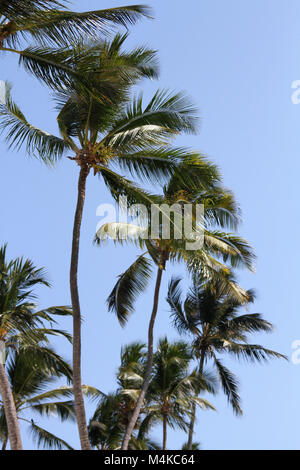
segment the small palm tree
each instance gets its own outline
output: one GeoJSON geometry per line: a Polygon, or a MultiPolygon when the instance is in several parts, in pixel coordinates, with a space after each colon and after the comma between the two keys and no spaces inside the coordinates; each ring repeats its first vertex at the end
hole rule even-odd
{"type": "MultiPolygon", "coordinates": [[[[69,364],[56,354],[54,350],[43,342],[21,349],[13,349],[8,359],[6,367],[9,381],[14,399],[18,420],[29,424],[29,429],[38,446],[50,449],[65,449],[72,450],[71,446],[65,441],[41,427],[29,415],[35,414],[44,417],[57,417],[63,422],[67,420],[75,421],[75,411],[72,386],[63,386],[49,390],[49,386],[55,383],[59,379],[65,379],[70,383],[72,379],[72,370],[69,364]]],[[[2,402],[0,401],[0,439],[3,443],[1,450],[5,450],[8,442],[7,426],[2,402]]],[[[94,387],[83,385],[83,393],[88,397],[97,398],[102,393],[94,387]]],[[[50,328],[47,333],[52,333],[50,328]]],[[[57,329],[55,334],[60,333],[57,329]]]]}
{"type": "MultiPolygon", "coordinates": [[[[73,81],[71,85],[62,90],[59,96],[59,104],[60,112],[57,119],[61,137],[52,136],[30,125],[23,114],[11,98],[9,90],[6,99],[6,104],[0,106],[1,128],[6,131],[8,141],[19,147],[26,142],[29,153],[37,153],[44,160],[52,162],[70,150],[75,157],[70,157],[80,168],[78,183],[77,203],[74,220],[70,275],[70,285],[73,314],[73,355],[74,389],[77,419],[82,449],[90,449],[84,404],[81,389],[81,316],[77,278],[78,272],[79,244],[87,178],[91,171],[102,179],[112,195],[117,199],[121,195],[127,195],[131,200],[149,203],[151,196],[142,191],[138,186],[122,176],[123,171],[131,171],[136,177],[149,179],[167,177],[185,156],[183,150],[170,148],[167,144],[174,135],[184,131],[192,133],[195,129],[195,109],[182,94],[170,94],[166,92],[157,92],[147,106],[143,106],[142,97],[130,101],[129,95],[132,85],[145,76],[152,76],[156,74],[153,52],[141,48],[129,53],[123,53],[121,49],[126,36],[117,36],[110,42],[99,43],[92,50],[94,71],[93,85],[97,90],[97,96],[102,96],[102,102],[94,98],[82,88],[81,84],[73,81]]],[[[90,61],[91,48],[88,56],[90,61]]],[[[80,54],[84,56],[82,48],[80,54]]]]}
{"type": "Polygon", "coordinates": [[[90,420],[89,425],[89,435],[91,446],[100,450],[113,450],[119,448],[123,433],[122,425],[119,419],[119,411],[121,407],[121,397],[118,392],[108,394],[101,397],[98,403],[94,414],[90,420]]]}
{"type": "Polygon", "coordinates": [[[183,444],[182,449],[183,450],[191,450],[195,451],[197,450],[201,450],[201,444],[198,442],[193,442],[192,447],[192,449],[189,449],[188,444],[187,442],[183,444]]]}
{"type": "MultiPolygon", "coordinates": [[[[121,364],[118,370],[117,377],[117,390],[113,393],[101,396],[95,412],[89,423],[89,434],[92,447],[96,447],[102,450],[120,449],[124,432],[128,424],[142,385],[145,368],[146,356],[145,345],[137,342],[126,346],[121,349],[121,364]]],[[[130,449],[139,450],[144,450],[157,447],[153,442],[149,440],[146,430],[143,432],[138,432],[137,436],[132,436],[129,446],[130,449]]]]}
{"type": "MultiPolygon", "coordinates": [[[[106,33],[115,25],[129,26],[144,16],[150,17],[150,9],[142,5],[136,5],[84,12],[73,12],[66,8],[68,3],[63,0],[3,0],[0,5],[0,51],[16,54],[20,57],[20,63],[29,71],[52,87],[67,83],[69,75],[79,77],[69,61],[71,49],[67,46],[83,39],[97,40],[101,34],[106,33]],[[35,45],[22,49],[21,44],[25,41],[28,45],[28,40],[32,40],[35,45]]],[[[81,81],[87,83],[84,79],[84,75],[81,75],[81,81]]]]}
{"type": "MultiPolygon", "coordinates": [[[[203,371],[204,364],[211,360],[218,373],[219,379],[225,394],[235,413],[242,414],[238,389],[238,382],[236,378],[223,364],[218,355],[226,353],[235,357],[260,362],[264,361],[270,358],[284,358],[286,357],[274,351],[267,349],[260,345],[248,343],[248,335],[257,332],[272,332],[272,325],[262,318],[261,314],[249,314],[239,315],[240,308],[246,304],[242,302],[236,296],[228,295],[228,291],[224,289],[224,284],[215,279],[212,283],[198,278],[194,279],[193,287],[189,290],[185,301],[183,301],[179,278],[173,278],[170,283],[167,300],[170,306],[174,324],[180,334],[184,333],[191,336],[194,354],[199,363],[199,374],[203,371]]],[[[192,443],[196,412],[195,405],[193,408],[189,431],[188,449],[192,450],[192,443]]],[[[255,298],[253,291],[247,290],[247,305],[253,303],[255,298]]]]}
{"type": "Polygon", "coordinates": [[[193,404],[200,406],[203,409],[215,409],[207,400],[199,398],[195,398],[196,391],[203,388],[214,393],[214,383],[211,377],[207,376],[201,376],[193,371],[191,374],[190,369],[192,357],[191,351],[188,345],[181,341],[169,343],[166,337],[159,341],[158,347],[154,356],[152,377],[147,394],[147,405],[146,409],[147,415],[143,425],[158,421],[162,421],[163,425],[163,450],[167,450],[167,430],[168,426],[174,428],[178,427],[186,431],[188,427],[187,418],[191,415],[190,411],[193,404]]]}
{"type": "MultiPolygon", "coordinates": [[[[136,406],[124,437],[122,449],[126,450],[141,409],[150,381],[153,359],[153,332],[158,309],[159,295],[163,272],[168,261],[183,261],[192,272],[197,272],[205,278],[214,277],[221,279],[223,284],[226,289],[234,292],[241,302],[247,298],[246,293],[228,278],[228,272],[229,268],[220,261],[222,257],[224,262],[229,261],[232,266],[246,266],[252,269],[253,253],[247,242],[241,238],[229,233],[211,230],[211,226],[215,224],[219,227],[236,226],[238,219],[238,211],[233,196],[219,185],[220,177],[216,167],[198,155],[194,154],[192,160],[179,166],[163,190],[164,194],[156,199],[156,204],[178,205],[180,210],[184,213],[184,205],[188,203],[194,205],[202,203],[204,207],[204,220],[201,220],[201,227],[194,228],[194,233],[197,237],[200,228],[204,234],[204,242],[200,249],[190,251],[186,246],[187,238],[176,239],[174,232],[177,227],[171,219],[173,232],[167,240],[160,231],[160,238],[148,239],[148,231],[138,226],[119,223],[106,224],[100,228],[96,235],[96,242],[100,243],[108,234],[112,234],[123,242],[124,234],[133,234],[133,240],[137,239],[140,246],[147,250],[120,277],[108,299],[109,309],[116,313],[121,324],[125,324],[129,316],[134,310],[134,300],[146,287],[151,276],[151,261],[145,256],[149,254],[157,267],[157,273],[152,310],[148,330],[148,348],[147,365],[143,385],[136,406]]],[[[127,236],[127,241],[132,239],[127,236]]],[[[149,226],[151,231],[151,220],[149,226]]]]}
{"type": "MultiPolygon", "coordinates": [[[[47,356],[45,349],[40,346],[41,349],[28,351],[20,350],[21,351],[14,350],[10,356],[6,366],[8,378],[14,399],[18,420],[28,423],[33,434],[39,446],[43,443],[44,447],[61,449],[63,448],[72,449],[66,442],[37,425],[33,419],[27,419],[28,413],[33,413],[49,417],[55,413],[62,421],[71,419],[75,419],[74,405],[72,400],[62,401],[61,400],[65,393],[65,388],[59,389],[49,390],[49,385],[67,373],[67,379],[70,380],[72,373],[70,366],[60,358],[57,359],[52,353],[50,358],[47,356]],[[53,366],[51,367],[49,363],[49,358],[53,366]]],[[[2,450],[5,450],[8,442],[8,433],[3,404],[0,400],[0,437],[3,443],[2,450]]]]}
{"type": "MultiPolygon", "coordinates": [[[[62,335],[70,340],[70,335],[60,330],[45,327],[45,321],[53,325],[56,323],[54,317],[58,315],[73,315],[68,307],[51,307],[40,311],[36,311],[34,288],[42,285],[50,287],[43,270],[35,267],[31,261],[20,258],[8,261],[6,255],[6,244],[0,250],[0,340],[5,344],[8,355],[15,347],[29,355],[34,350],[39,350],[40,354],[46,357],[50,368],[60,363],[61,371],[64,367],[64,361],[60,362],[60,358],[47,346],[48,340],[47,335],[62,335]],[[42,341],[44,346],[39,346],[42,341]]],[[[20,431],[14,399],[4,364],[0,363],[0,391],[7,424],[7,429],[12,450],[22,450],[22,445],[20,431]]],[[[69,367],[64,372],[69,374],[69,367]]]]}

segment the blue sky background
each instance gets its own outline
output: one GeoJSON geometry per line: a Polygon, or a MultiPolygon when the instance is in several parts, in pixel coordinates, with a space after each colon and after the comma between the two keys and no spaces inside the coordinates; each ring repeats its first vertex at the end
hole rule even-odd
{"type": "MultiPolygon", "coordinates": [[[[225,184],[234,191],[243,211],[243,224],[240,231],[254,246],[258,257],[256,274],[241,272],[238,276],[243,287],[257,289],[258,298],[252,312],[260,312],[276,326],[274,334],[253,337],[253,342],[259,342],[291,357],[291,343],[300,338],[299,291],[299,195],[300,105],[291,104],[292,82],[300,78],[300,5],[298,0],[190,0],[186,3],[179,0],[147,1],[155,10],[155,21],[145,20],[133,28],[128,44],[133,45],[144,43],[158,50],[161,66],[160,81],[142,84],[147,97],[158,87],[187,91],[200,109],[202,120],[201,132],[197,137],[182,137],[180,143],[200,150],[214,160],[223,171],[225,184]]],[[[0,203],[1,242],[8,241],[8,252],[11,257],[23,255],[32,259],[37,265],[46,267],[54,288],[40,290],[40,306],[70,304],[68,278],[72,224],[75,203],[78,168],[66,158],[53,170],[49,170],[37,161],[26,157],[24,152],[9,151],[2,139],[0,143],[0,203]]],[[[119,363],[120,345],[146,338],[146,325],[151,310],[152,286],[138,303],[136,312],[125,329],[120,328],[115,318],[107,312],[105,301],[118,275],[138,254],[133,248],[116,248],[112,245],[100,250],[91,244],[97,222],[96,207],[111,200],[99,179],[90,176],[82,232],[80,266],[80,290],[83,317],[83,381],[108,393],[115,385],[115,372],[119,363]]],[[[226,359],[226,363],[240,378],[244,412],[243,418],[235,418],[222,393],[210,399],[219,412],[199,412],[196,440],[200,441],[203,449],[298,449],[300,444],[299,423],[299,379],[300,367],[283,361],[275,361],[268,365],[253,366],[226,359]]],[[[30,121],[51,132],[57,132],[54,108],[47,89],[20,69],[15,57],[1,56],[0,79],[13,82],[15,97],[30,121]]],[[[166,272],[155,333],[156,339],[166,333],[170,339],[176,336],[169,319],[168,307],[164,299],[168,280],[172,273],[183,273],[182,268],[175,267],[166,272]]],[[[61,424],[54,419],[37,421],[78,448],[77,428],[71,424],[61,424]]],[[[72,2],[77,10],[111,7],[134,2],[82,0],[72,2]]],[[[185,439],[184,433],[170,431],[169,448],[180,448],[185,439]]],[[[71,347],[58,340],[57,347],[67,358],[71,357],[71,347]]],[[[32,448],[32,441],[23,427],[23,437],[26,448],[32,448]]],[[[155,432],[156,440],[160,441],[162,432],[159,427],[155,432]]],[[[71,320],[62,323],[65,328],[71,328],[71,320]]],[[[88,405],[88,416],[93,412],[94,405],[88,405]]]]}

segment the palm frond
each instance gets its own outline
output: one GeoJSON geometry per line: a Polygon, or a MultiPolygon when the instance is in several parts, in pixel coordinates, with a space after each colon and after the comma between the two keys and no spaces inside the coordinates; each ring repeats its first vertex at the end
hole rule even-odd
{"type": "Polygon", "coordinates": [[[229,329],[237,333],[241,331],[245,333],[260,332],[264,331],[265,332],[273,332],[273,325],[262,318],[261,314],[246,314],[235,317],[228,322],[228,329],[229,329]]]}
{"type": "Polygon", "coordinates": [[[219,376],[222,387],[224,392],[228,399],[228,401],[231,405],[236,415],[242,415],[242,409],[240,403],[240,397],[238,391],[238,381],[236,377],[225,367],[221,361],[214,356],[214,360],[219,376]]]}
{"type": "Polygon", "coordinates": [[[107,300],[109,311],[114,311],[121,325],[124,326],[128,320],[128,318],[134,311],[134,303],[138,295],[140,295],[147,287],[151,274],[151,262],[146,257],[142,255],[123,273],[119,277],[118,281],[107,300]]]}
{"type": "MultiPolygon", "coordinates": [[[[192,154],[186,149],[182,148],[164,147],[153,148],[149,147],[135,152],[119,152],[116,158],[116,161],[121,169],[125,170],[130,172],[132,176],[153,182],[164,182],[172,176],[173,176],[180,164],[186,160],[189,161],[192,157],[196,158],[196,153],[192,154]]],[[[177,173],[182,172],[180,167],[177,173]]]]}
{"type": "Polygon", "coordinates": [[[288,360],[286,356],[274,351],[265,348],[260,345],[248,344],[244,344],[236,343],[232,341],[228,341],[225,345],[226,345],[226,351],[237,357],[241,357],[246,360],[252,362],[256,361],[258,362],[267,361],[272,358],[283,359],[288,360]]]}
{"type": "Polygon", "coordinates": [[[65,449],[70,450],[74,450],[67,442],[63,440],[51,433],[42,428],[36,424],[31,420],[30,432],[34,441],[37,443],[38,448],[42,446],[46,449],[52,450],[54,449],[61,450],[65,449]]]}
{"type": "Polygon", "coordinates": [[[52,416],[59,417],[63,421],[70,420],[75,421],[75,406],[73,401],[66,401],[62,402],[53,402],[49,403],[31,404],[31,410],[36,412],[42,416],[50,417],[52,416]]]}
{"type": "Polygon", "coordinates": [[[169,283],[167,301],[170,307],[171,311],[171,316],[173,323],[179,334],[188,333],[193,331],[192,325],[193,323],[191,317],[188,317],[184,311],[181,299],[182,297],[182,293],[180,285],[181,281],[181,278],[175,278],[173,277],[169,283]]]}
{"type": "Polygon", "coordinates": [[[195,133],[197,128],[196,123],[197,123],[196,110],[183,93],[171,94],[166,91],[158,91],[147,106],[143,109],[143,101],[142,96],[136,97],[115,123],[112,130],[102,141],[102,145],[111,146],[116,149],[125,151],[131,151],[142,150],[150,146],[158,146],[165,145],[171,137],[181,132],[186,132],[195,133]]]}
{"type": "Polygon", "coordinates": [[[49,41],[57,45],[67,44],[78,41],[83,37],[88,37],[94,40],[99,38],[99,34],[108,34],[114,27],[114,25],[121,25],[126,27],[134,24],[143,17],[149,17],[151,12],[149,7],[142,5],[127,6],[107,9],[82,12],[77,12],[66,10],[62,10],[52,9],[47,11],[37,10],[26,16],[17,18],[15,22],[17,31],[29,34],[36,40],[43,44],[47,44],[49,41]]]}
{"type": "Polygon", "coordinates": [[[19,151],[24,144],[28,154],[37,156],[48,164],[52,164],[58,159],[62,157],[65,152],[69,147],[65,141],[42,130],[31,125],[15,102],[13,100],[11,94],[11,88],[9,84],[6,84],[6,98],[5,103],[0,103],[0,131],[5,134],[7,143],[12,147],[19,151]]]}

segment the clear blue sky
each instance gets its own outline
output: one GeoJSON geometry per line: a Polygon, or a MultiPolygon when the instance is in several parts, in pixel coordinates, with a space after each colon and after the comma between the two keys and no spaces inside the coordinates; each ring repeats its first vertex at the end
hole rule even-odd
{"type": "MultiPolygon", "coordinates": [[[[291,103],[291,83],[300,78],[300,5],[298,0],[190,0],[186,3],[179,0],[149,1],[155,12],[155,21],[144,21],[132,29],[129,44],[145,43],[159,51],[161,77],[158,83],[144,84],[148,94],[158,86],[186,90],[193,98],[201,111],[202,125],[200,136],[183,138],[180,142],[198,149],[215,160],[222,170],[226,185],[234,191],[242,209],[244,222],[240,232],[254,245],[258,258],[256,275],[240,272],[239,279],[244,288],[256,288],[259,297],[252,312],[260,312],[276,326],[275,334],[252,338],[291,357],[291,343],[300,337],[299,293],[299,197],[300,107],[291,103]]],[[[9,241],[9,256],[26,255],[38,265],[46,267],[53,284],[53,290],[40,290],[41,306],[70,303],[68,277],[72,223],[76,195],[77,169],[70,160],[63,160],[55,170],[49,170],[37,161],[28,159],[23,153],[8,151],[2,139],[0,146],[0,198],[1,242],[9,241]]],[[[222,394],[211,399],[219,412],[200,412],[197,427],[197,438],[205,449],[300,449],[299,421],[300,367],[283,361],[275,361],[269,365],[254,366],[226,360],[226,364],[240,377],[244,414],[242,418],[234,417],[222,394]]],[[[97,222],[96,209],[100,203],[111,202],[99,180],[90,176],[88,182],[87,201],[83,224],[80,265],[80,289],[83,316],[83,381],[107,392],[114,388],[120,345],[139,339],[146,340],[146,325],[151,309],[152,287],[137,305],[137,311],[123,331],[113,316],[108,314],[105,302],[117,275],[135,258],[135,250],[110,247],[100,250],[91,244],[97,222]]],[[[48,90],[19,68],[14,58],[3,56],[1,60],[0,79],[14,82],[14,93],[30,121],[51,132],[56,132],[55,114],[48,90]]],[[[76,425],[61,424],[52,419],[40,422],[78,448],[76,425]]],[[[167,305],[162,294],[155,334],[157,338],[167,333],[170,338],[177,337],[170,324],[167,305]]],[[[118,1],[81,0],[72,2],[77,10],[111,7],[134,2],[118,1]]],[[[180,448],[186,437],[181,432],[170,432],[169,448],[180,448]]],[[[70,347],[58,342],[59,351],[71,358],[70,347]]],[[[32,448],[31,439],[23,431],[26,448],[32,448]]],[[[170,275],[170,270],[165,277],[165,288],[170,275]]],[[[92,414],[93,406],[88,406],[88,415],[92,414]]],[[[161,439],[160,428],[155,438],[161,439]]],[[[72,327],[69,320],[63,326],[72,327]]]]}

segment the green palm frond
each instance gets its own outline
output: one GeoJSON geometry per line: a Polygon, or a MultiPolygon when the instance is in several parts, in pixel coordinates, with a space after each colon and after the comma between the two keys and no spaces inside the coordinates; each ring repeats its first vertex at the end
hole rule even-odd
{"type": "Polygon", "coordinates": [[[75,421],[75,406],[73,401],[66,401],[64,402],[53,402],[49,403],[31,404],[30,409],[36,412],[42,416],[50,417],[52,416],[59,417],[63,421],[70,420],[75,421]]]}
{"type": "Polygon", "coordinates": [[[49,373],[57,377],[65,377],[70,382],[72,379],[72,370],[70,365],[57,354],[51,346],[45,346],[37,344],[34,345],[32,344],[27,345],[25,343],[22,347],[22,352],[24,355],[24,361],[30,365],[30,362],[34,364],[37,368],[40,367],[47,368],[48,372],[49,373]]]}
{"type": "Polygon", "coordinates": [[[32,15],[33,12],[38,12],[42,10],[47,10],[51,8],[63,7],[62,1],[52,0],[1,0],[0,10],[0,14],[12,20],[16,19],[19,16],[26,17],[32,15]]]}
{"type": "Polygon", "coordinates": [[[221,384],[224,392],[236,415],[242,415],[243,413],[240,402],[240,397],[238,391],[238,381],[236,377],[226,368],[220,360],[214,357],[214,361],[218,372],[221,384]]]}
{"type": "Polygon", "coordinates": [[[151,269],[151,262],[146,257],[142,255],[123,273],[119,277],[118,281],[107,300],[109,311],[114,311],[121,325],[123,326],[127,323],[128,318],[134,311],[134,303],[138,295],[140,295],[146,288],[150,279],[152,270],[151,269]]]}
{"type": "Polygon", "coordinates": [[[63,440],[51,433],[42,428],[36,424],[31,420],[30,432],[33,439],[37,445],[39,449],[42,445],[44,449],[54,450],[52,449],[61,450],[65,449],[70,450],[74,450],[67,442],[63,440]]]}
{"type": "Polygon", "coordinates": [[[69,149],[67,143],[63,140],[31,125],[15,102],[13,100],[11,94],[11,87],[6,83],[6,103],[0,103],[0,131],[5,134],[7,143],[12,147],[19,151],[24,144],[28,155],[32,156],[37,152],[46,164],[52,164],[58,159],[62,157],[65,152],[69,149]]]}
{"type": "MultiPolygon", "coordinates": [[[[138,373],[140,378],[143,375],[145,363],[146,354],[145,349],[145,344],[138,342],[133,342],[132,344],[126,345],[121,348],[121,365],[119,369],[118,375],[118,379],[123,376],[124,373],[129,374],[134,374],[138,373]]],[[[120,383],[123,381],[121,379],[120,383]]]]}
{"type": "MultiPolygon", "coordinates": [[[[151,148],[151,147],[133,152],[119,152],[116,158],[116,162],[121,169],[130,172],[132,176],[136,176],[141,179],[153,182],[159,182],[164,181],[174,175],[178,167],[182,161],[189,161],[192,155],[195,159],[197,155],[196,153],[192,154],[186,149],[182,148],[165,147],[151,148]]],[[[115,164],[114,160],[111,164],[115,164]]]]}
{"type": "Polygon", "coordinates": [[[74,68],[74,51],[68,47],[56,49],[50,47],[46,48],[39,46],[32,46],[20,51],[15,49],[3,48],[4,51],[16,53],[19,57],[19,64],[25,68],[25,70],[33,75],[55,91],[70,87],[73,79],[77,80],[84,86],[88,87],[87,81],[74,68]]]}
{"type": "Polygon", "coordinates": [[[265,348],[260,345],[248,344],[244,344],[236,343],[232,341],[228,341],[225,345],[226,347],[226,351],[235,356],[239,358],[242,358],[248,361],[254,362],[255,361],[259,362],[266,361],[273,358],[282,359],[288,360],[286,356],[271,350],[265,348]]]}
{"type": "Polygon", "coordinates": [[[213,405],[207,400],[202,398],[196,397],[192,397],[192,401],[203,410],[205,410],[209,409],[215,411],[217,411],[213,405]]]}
{"type": "Polygon", "coordinates": [[[179,195],[185,203],[205,203],[209,197],[216,199],[216,194],[221,191],[220,185],[221,179],[221,175],[217,166],[199,153],[185,150],[185,155],[178,167],[177,171],[173,175],[163,189],[164,196],[166,200],[177,200],[179,195]]]}
{"type": "MultiPolygon", "coordinates": [[[[47,400],[59,399],[64,398],[73,397],[73,388],[69,386],[63,386],[58,388],[50,390],[34,396],[26,400],[27,404],[33,403],[35,404],[39,404],[47,400]]],[[[105,396],[105,394],[96,388],[91,386],[86,385],[82,385],[82,390],[84,395],[88,398],[95,400],[105,396]]]]}
{"type": "Polygon", "coordinates": [[[118,411],[120,408],[120,395],[117,393],[113,393],[101,398],[94,414],[89,423],[89,436],[92,447],[100,446],[103,449],[115,449],[120,448],[120,443],[122,439],[123,429],[119,419],[118,411]]]}
{"type": "Polygon", "coordinates": [[[205,246],[209,247],[210,252],[213,254],[221,255],[224,262],[229,261],[232,267],[246,266],[250,270],[254,271],[254,263],[255,257],[252,248],[246,240],[236,235],[218,231],[211,231],[206,230],[204,234],[204,240],[205,246]]]}
{"type": "Polygon", "coordinates": [[[34,318],[41,320],[47,321],[52,325],[57,323],[56,319],[55,321],[55,316],[71,316],[73,315],[71,307],[67,306],[54,306],[52,307],[37,311],[38,312],[33,313],[34,318]]]}
{"type": "Polygon", "coordinates": [[[27,399],[24,403],[29,404],[40,404],[46,400],[62,399],[63,398],[69,397],[73,397],[73,391],[72,387],[64,386],[58,388],[49,390],[41,393],[39,395],[35,395],[27,399]]]}
{"type": "Polygon", "coordinates": [[[118,24],[126,27],[134,24],[143,16],[149,16],[150,10],[147,6],[139,5],[130,6],[83,12],[76,12],[65,10],[59,10],[55,9],[47,11],[38,10],[24,17],[20,17],[15,20],[15,27],[17,32],[29,34],[34,39],[43,44],[47,44],[49,41],[59,45],[78,41],[83,37],[88,37],[94,39],[99,38],[99,33],[106,34],[112,30],[114,26],[118,24]]]}
{"type": "Polygon", "coordinates": [[[175,278],[173,277],[169,283],[167,301],[170,307],[171,311],[171,316],[173,323],[179,334],[187,334],[190,332],[197,331],[197,318],[191,315],[187,315],[184,310],[183,305],[181,300],[182,296],[182,291],[180,286],[181,278],[175,278]]]}
{"type": "Polygon", "coordinates": [[[127,197],[129,204],[138,204],[138,203],[146,205],[148,207],[152,204],[157,203],[158,199],[157,197],[141,189],[138,185],[123,177],[118,174],[110,169],[102,166],[95,167],[100,172],[102,177],[112,196],[116,201],[119,201],[119,196],[123,195],[127,197]]]}
{"type": "Polygon", "coordinates": [[[172,136],[180,132],[188,132],[195,133],[197,129],[196,125],[197,121],[196,110],[187,98],[181,93],[171,95],[168,91],[158,91],[154,96],[148,105],[144,109],[142,96],[136,97],[114,124],[113,128],[107,136],[102,140],[102,145],[111,146],[121,151],[139,151],[149,146],[158,146],[165,145],[172,136]]]}
{"type": "Polygon", "coordinates": [[[244,333],[260,332],[264,331],[265,332],[272,332],[274,328],[272,324],[263,319],[260,314],[246,314],[244,315],[240,315],[230,320],[226,326],[228,329],[233,331],[237,333],[241,331],[244,333]]]}

